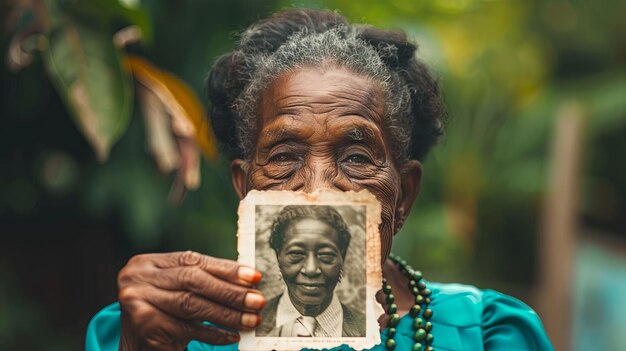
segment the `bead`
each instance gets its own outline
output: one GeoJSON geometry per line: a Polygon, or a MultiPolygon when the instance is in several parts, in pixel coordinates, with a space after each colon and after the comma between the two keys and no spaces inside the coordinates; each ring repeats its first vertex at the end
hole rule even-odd
{"type": "Polygon", "coordinates": [[[418,342],[423,341],[426,337],[427,334],[425,330],[420,328],[420,329],[417,330],[414,335],[414,340],[418,342]]]}
{"type": "Polygon", "coordinates": [[[426,284],[423,280],[419,280],[421,281],[418,281],[417,286],[420,291],[425,289],[426,288],[426,284]]]}
{"type": "Polygon", "coordinates": [[[417,317],[421,312],[421,306],[416,304],[412,306],[409,312],[412,317],[417,317]]]}
{"type": "Polygon", "coordinates": [[[426,343],[428,344],[432,344],[433,340],[434,340],[434,336],[430,333],[428,333],[426,337],[426,343]]]}
{"type": "Polygon", "coordinates": [[[415,303],[420,305],[424,303],[424,297],[420,295],[416,295],[415,299],[415,303]]]}
{"type": "Polygon", "coordinates": [[[418,281],[422,279],[422,275],[421,271],[417,270],[414,270],[412,276],[412,278],[416,281],[418,281]]]}
{"type": "Polygon", "coordinates": [[[384,293],[388,295],[389,294],[391,293],[392,289],[393,288],[389,285],[387,284],[383,286],[383,289],[382,289],[384,293]]]}
{"type": "MultiPolygon", "coordinates": [[[[413,326],[415,330],[413,337],[415,342],[411,351],[434,351],[432,344],[434,337],[431,332],[433,325],[429,320],[433,315],[433,310],[427,307],[431,302],[432,291],[428,289],[422,275],[421,271],[416,270],[403,259],[395,254],[389,253],[389,259],[397,265],[402,274],[408,278],[408,287],[415,297],[415,305],[412,306],[409,312],[413,319],[413,326]]],[[[387,351],[393,351],[397,346],[394,336],[398,333],[396,327],[399,323],[401,318],[397,313],[398,307],[394,302],[396,297],[392,294],[392,287],[388,284],[386,279],[382,278],[382,289],[386,296],[386,300],[388,305],[387,312],[389,316],[387,334],[388,339],[386,340],[385,345],[387,351]]]]}
{"type": "Polygon", "coordinates": [[[400,319],[399,315],[397,314],[392,314],[389,318],[388,322],[388,326],[391,327],[396,327],[400,319]]]}

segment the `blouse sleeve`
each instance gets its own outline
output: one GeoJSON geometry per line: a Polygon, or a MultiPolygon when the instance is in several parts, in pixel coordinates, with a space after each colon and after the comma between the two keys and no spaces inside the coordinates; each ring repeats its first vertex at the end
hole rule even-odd
{"type": "Polygon", "coordinates": [[[117,351],[119,347],[120,333],[120,310],[118,302],[104,308],[94,316],[89,324],[87,329],[85,349],[87,351],[117,351]]]}
{"type": "Polygon", "coordinates": [[[536,313],[529,307],[520,301],[512,297],[490,290],[485,290],[483,297],[484,306],[482,318],[482,325],[484,349],[487,351],[497,351],[530,350],[535,351],[554,350],[552,345],[546,334],[540,319],[536,313]]]}

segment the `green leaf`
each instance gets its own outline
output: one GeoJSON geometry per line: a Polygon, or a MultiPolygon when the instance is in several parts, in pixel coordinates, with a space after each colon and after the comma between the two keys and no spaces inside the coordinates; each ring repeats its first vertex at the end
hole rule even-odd
{"type": "Polygon", "coordinates": [[[133,101],[133,92],[130,78],[121,64],[121,54],[107,34],[65,18],[49,35],[49,44],[43,54],[46,69],[81,131],[95,151],[100,162],[106,160],[113,145],[126,131],[132,111],[133,101]]]}
{"type": "Polygon", "coordinates": [[[141,7],[135,7],[127,6],[116,0],[73,0],[68,2],[60,10],[77,20],[86,23],[93,27],[106,28],[110,34],[121,26],[136,25],[141,29],[143,41],[149,43],[152,38],[152,28],[150,19],[146,10],[141,7]]]}

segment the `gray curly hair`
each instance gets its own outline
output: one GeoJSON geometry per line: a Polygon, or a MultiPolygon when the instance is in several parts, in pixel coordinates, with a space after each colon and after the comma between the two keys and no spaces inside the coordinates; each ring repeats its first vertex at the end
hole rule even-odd
{"type": "Polygon", "coordinates": [[[212,104],[210,116],[212,125],[218,139],[226,147],[232,157],[249,158],[252,154],[258,133],[257,128],[258,109],[263,90],[281,74],[307,66],[313,66],[323,69],[333,67],[345,68],[366,77],[379,84],[385,96],[386,130],[392,138],[396,160],[401,162],[407,159],[423,159],[442,134],[446,113],[441,92],[437,81],[422,62],[415,57],[416,45],[406,38],[406,34],[400,31],[388,31],[365,25],[349,23],[346,18],[334,12],[309,9],[292,9],[277,13],[253,24],[244,32],[234,50],[220,57],[211,68],[206,83],[208,96],[212,104]]]}

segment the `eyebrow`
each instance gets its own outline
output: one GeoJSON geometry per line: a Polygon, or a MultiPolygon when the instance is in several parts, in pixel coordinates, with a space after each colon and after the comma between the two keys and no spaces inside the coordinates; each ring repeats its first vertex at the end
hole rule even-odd
{"type": "Polygon", "coordinates": [[[281,127],[279,128],[273,128],[263,132],[267,136],[263,138],[263,142],[260,146],[262,148],[266,148],[270,149],[279,144],[289,141],[298,139],[298,132],[292,128],[281,127]]]}
{"type": "Polygon", "coordinates": [[[384,150],[385,146],[383,139],[382,131],[378,132],[366,123],[367,124],[362,124],[340,127],[338,132],[341,136],[341,141],[345,143],[354,144],[361,144],[367,146],[379,157],[385,154],[384,150]]]}
{"type": "MultiPolygon", "coordinates": [[[[376,132],[369,126],[355,125],[348,128],[343,128],[343,134],[340,138],[340,141],[354,143],[360,143],[373,146],[382,146],[380,138],[376,136],[376,132]]],[[[278,128],[272,128],[263,132],[265,135],[263,142],[260,146],[265,149],[270,149],[279,144],[291,141],[297,141],[299,134],[297,130],[289,127],[282,127],[278,128]]]]}
{"type": "Polygon", "coordinates": [[[367,126],[353,126],[344,134],[345,138],[355,141],[360,142],[365,142],[369,144],[378,144],[378,140],[377,140],[375,131],[371,128],[367,126]]]}

